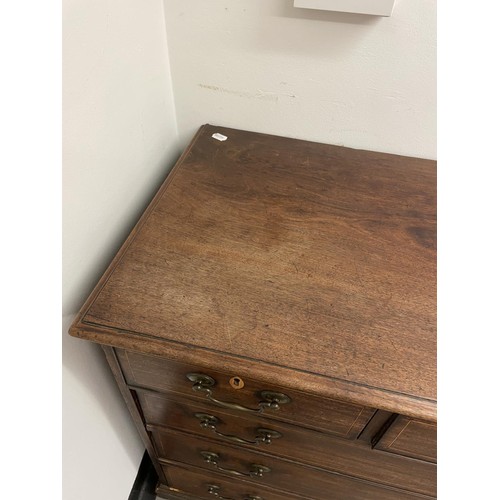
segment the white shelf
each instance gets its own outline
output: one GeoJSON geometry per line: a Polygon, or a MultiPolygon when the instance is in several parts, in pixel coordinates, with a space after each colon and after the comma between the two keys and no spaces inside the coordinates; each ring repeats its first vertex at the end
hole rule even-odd
{"type": "Polygon", "coordinates": [[[396,0],[294,0],[294,7],[321,10],[345,12],[381,16],[391,16],[395,1],[396,0]]]}

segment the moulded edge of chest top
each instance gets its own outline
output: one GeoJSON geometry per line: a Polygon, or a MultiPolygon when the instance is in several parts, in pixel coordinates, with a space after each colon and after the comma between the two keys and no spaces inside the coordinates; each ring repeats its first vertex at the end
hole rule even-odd
{"type": "Polygon", "coordinates": [[[249,359],[211,350],[127,332],[122,332],[106,327],[97,327],[83,323],[77,319],[69,330],[70,335],[104,345],[167,358],[171,360],[207,368],[216,367],[221,370],[264,382],[322,397],[326,397],[400,414],[433,422],[437,422],[437,401],[422,399],[376,387],[371,387],[347,381],[269,363],[254,359],[249,359]]]}

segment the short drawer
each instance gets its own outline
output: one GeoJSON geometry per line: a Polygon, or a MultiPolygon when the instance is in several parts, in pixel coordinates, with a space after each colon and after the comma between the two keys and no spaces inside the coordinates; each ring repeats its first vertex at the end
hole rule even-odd
{"type": "Polygon", "coordinates": [[[400,415],[395,420],[376,445],[375,448],[399,455],[421,459],[435,463],[437,459],[437,424],[415,419],[400,415]]]}
{"type": "Polygon", "coordinates": [[[436,466],[430,463],[373,450],[368,443],[344,440],[323,433],[297,427],[293,425],[252,416],[247,416],[211,407],[203,402],[196,403],[141,389],[136,391],[145,419],[149,423],[195,434],[230,444],[234,443],[257,451],[282,457],[329,470],[428,495],[436,495],[436,466]]]}
{"type": "Polygon", "coordinates": [[[249,415],[258,415],[268,418],[298,424],[302,426],[322,430],[349,439],[355,439],[375,412],[373,408],[365,407],[336,400],[323,398],[286,388],[264,384],[258,381],[241,377],[234,373],[226,373],[175,362],[161,357],[148,355],[117,349],[116,353],[128,385],[153,389],[159,391],[171,391],[204,401],[208,401],[215,407],[222,407],[249,415]]]}
{"type": "Polygon", "coordinates": [[[234,478],[228,479],[219,474],[211,472],[204,472],[197,470],[189,469],[179,466],[168,465],[168,466],[163,465],[164,472],[170,486],[161,485],[157,492],[158,495],[179,494],[185,494],[197,498],[210,499],[219,498],[239,500],[304,500],[305,497],[298,497],[288,493],[284,494],[270,489],[263,486],[239,480],[234,478]]]}
{"type": "Polygon", "coordinates": [[[411,493],[398,489],[383,487],[374,483],[356,479],[340,474],[327,472],[267,455],[261,454],[238,447],[225,445],[182,433],[155,429],[151,435],[161,461],[166,465],[170,462],[186,464],[220,473],[228,478],[233,477],[246,481],[284,491],[289,491],[297,496],[322,500],[367,500],[405,500],[430,497],[411,493]]]}

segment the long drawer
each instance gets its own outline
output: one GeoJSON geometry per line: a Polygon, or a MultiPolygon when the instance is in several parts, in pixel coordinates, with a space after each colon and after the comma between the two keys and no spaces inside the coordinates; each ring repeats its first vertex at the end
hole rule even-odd
{"type": "Polygon", "coordinates": [[[429,497],[397,489],[383,487],[374,483],[335,473],[331,473],[252,451],[239,447],[220,444],[204,438],[167,430],[150,428],[152,439],[161,461],[168,462],[181,463],[219,472],[228,477],[236,477],[253,483],[291,492],[299,496],[321,500],[367,500],[405,500],[429,497]]]}
{"type": "Polygon", "coordinates": [[[168,481],[169,487],[161,486],[158,491],[158,495],[169,497],[173,495],[185,495],[195,499],[204,498],[211,499],[218,498],[240,500],[307,500],[303,495],[299,497],[289,493],[285,493],[270,489],[264,486],[234,478],[226,479],[223,475],[212,472],[201,471],[192,467],[181,466],[177,465],[163,465],[164,472],[168,481]]]}
{"type": "Polygon", "coordinates": [[[366,442],[354,442],[284,423],[213,408],[203,402],[194,403],[141,389],[136,391],[146,422],[150,424],[167,427],[214,439],[224,443],[235,443],[246,448],[286,458],[333,471],[432,496],[436,494],[436,465],[371,449],[366,442]]]}
{"type": "Polygon", "coordinates": [[[355,439],[375,412],[373,408],[360,406],[336,400],[328,399],[277,386],[270,387],[252,379],[244,379],[237,374],[230,374],[171,361],[161,357],[148,355],[117,349],[117,356],[128,384],[156,390],[172,392],[205,401],[209,401],[215,407],[223,407],[235,410],[243,414],[258,415],[268,418],[297,424],[302,426],[325,431],[349,439],[355,439]]]}

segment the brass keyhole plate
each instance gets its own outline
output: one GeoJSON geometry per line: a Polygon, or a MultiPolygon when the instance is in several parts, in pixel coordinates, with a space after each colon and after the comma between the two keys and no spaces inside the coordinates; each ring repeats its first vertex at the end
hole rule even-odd
{"type": "Polygon", "coordinates": [[[230,378],[229,382],[232,388],[238,390],[243,388],[245,384],[242,378],[240,377],[235,376],[230,378]]]}

